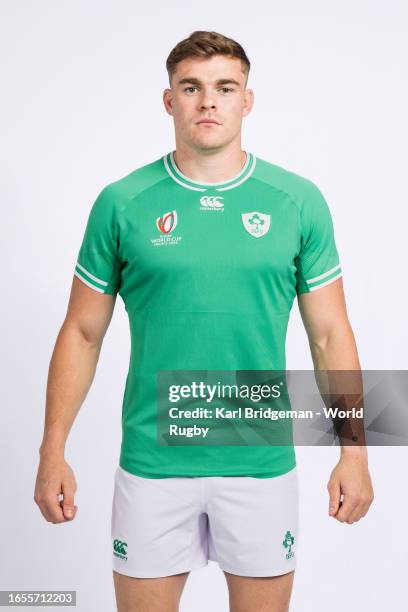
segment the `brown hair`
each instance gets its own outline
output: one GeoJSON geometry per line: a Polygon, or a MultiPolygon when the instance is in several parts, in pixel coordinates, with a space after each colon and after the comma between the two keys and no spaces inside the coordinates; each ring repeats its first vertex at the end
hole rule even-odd
{"type": "Polygon", "coordinates": [[[170,87],[172,77],[176,69],[178,63],[187,58],[195,57],[200,58],[209,58],[215,55],[224,55],[233,58],[237,58],[241,60],[243,71],[246,75],[247,82],[250,68],[250,62],[244,50],[240,44],[234,40],[214,31],[202,31],[198,30],[191,33],[189,37],[182,40],[171,51],[166,61],[166,67],[169,77],[170,87]]]}

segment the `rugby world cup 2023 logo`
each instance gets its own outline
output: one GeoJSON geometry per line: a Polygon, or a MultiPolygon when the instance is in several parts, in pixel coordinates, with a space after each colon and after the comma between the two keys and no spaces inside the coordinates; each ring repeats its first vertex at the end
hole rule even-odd
{"type": "Polygon", "coordinates": [[[176,228],[177,224],[177,213],[174,209],[173,211],[165,213],[162,217],[158,217],[156,221],[157,229],[164,234],[168,234],[172,232],[176,228]]]}
{"type": "Polygon", "coordinates": [[[156,226],[160,233],[160,237],[151,239],[151,243],[155,246],[165,246],[169,245],[178,244],[181,240],[182,236],[174,236],[173,233],[177,225],[178,219],[176,210],[172,210],[163,214],[161,217],[157,217],[156,222],[156,226]]]}

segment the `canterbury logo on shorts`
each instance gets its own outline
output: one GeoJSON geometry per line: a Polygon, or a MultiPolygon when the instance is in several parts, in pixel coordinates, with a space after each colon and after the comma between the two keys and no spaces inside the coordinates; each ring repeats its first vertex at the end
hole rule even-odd
{"type": "Polygon", "coordinates": [[[113,542],[113,548],[114,554],[118,557],[125,559],[127,559],[127,543],[116,539],[113,542]]]}

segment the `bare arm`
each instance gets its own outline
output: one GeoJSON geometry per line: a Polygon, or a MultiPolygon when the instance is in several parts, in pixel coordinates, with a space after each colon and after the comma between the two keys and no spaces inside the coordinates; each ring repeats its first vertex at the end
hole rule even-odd
{"type": "Polygon", "coordinates": [[[341,278],[325,287],[313,292],[301,294],[299,298],[299,307],[303,322],[308,336],[313,362],[316,369],[333,370],[347,370],[360,369],[360,365],[354,335],[347,314],[342,282],[341,278]]]}
{"type": "MultiPolygon", "coordinates": [[[[308,337],[315,370],[360,370],[360,366],[355,339],[348,318],[342,282],[342,278],[316,291],[299,295],[299,308],[308,337]]],[[[333,471],[328,486],[330,497],[330,514],[342,522],[353,523],[366,514],[373,499],[373,492],[368,467],[367,449],[365,445],[341,447],[341,459],[333,471]],[[339,502],[341,494],[345,494],[343,503],[339,502]]]]}
{"type": "Polygon", "coordinates": [[[74,495],[76,488],[75,478],[71,469],[64,459],[65,444],[70,430],[77,414],[88,392],[94,377],[103,339],[112,317],[116,296],[100,293],[88,287],[74,275],[66,317],[58,335],[50,363],[47,385],[44,429],[43,438],[39,451],[40,461],[35,488],[34,498],[45,518],[52,523],[62,522],[75,517],[74,495]],[[63,505],[59,504],[58,497],[61,492],[64,496],[63,505]]]}

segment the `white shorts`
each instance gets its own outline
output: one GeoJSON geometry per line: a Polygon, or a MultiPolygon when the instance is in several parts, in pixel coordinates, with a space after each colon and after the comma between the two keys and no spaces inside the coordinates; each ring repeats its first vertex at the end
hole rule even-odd
{"type": "Polygon", "coordinates": [[[295,569],[298,540],[298,476],[296,467],[283,475],[267,478],[241,477],[194,477],[146,478],[129,473],[119,466],[116,470],[112,508],[111,535],[112,540],[113,568],[116,572],[129,576],[144,578],[162,577],[190,571],[207,565],[209,559],[218,563],[220,568],[230,573],[245,576],[264,577],[284,574],[295,569]]]}

